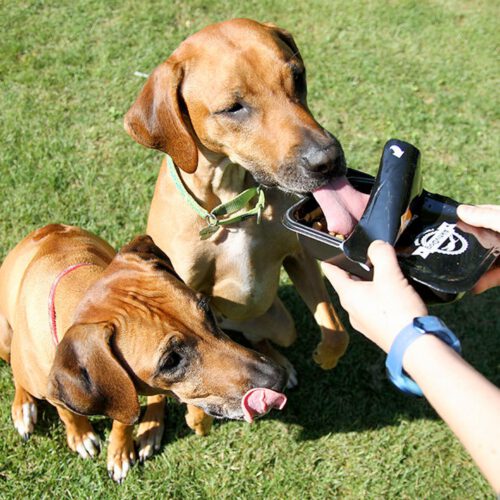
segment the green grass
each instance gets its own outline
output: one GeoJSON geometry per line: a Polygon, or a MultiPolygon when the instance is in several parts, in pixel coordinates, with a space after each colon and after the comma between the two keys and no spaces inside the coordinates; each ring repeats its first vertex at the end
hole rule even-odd
{"type": "MultiPolygon", "coordinates": [[[[250,0],[239,4],[230,0],[96,1],[5,1],[0,4],[0,258],[30,230],[52,221],[81,225],[119,246],[143,230],[161,156],[134,143],[122,130],[122,118],[143,83],[133,71],[149,72],[187,36],[210,22],[240,16],[275,22],[293,32],[308,68],[309,104],[319,121],[342,140],[350,166],[373,173],[377,167],[382,144],[391,136],[414,142],[423,152],[424,187],[469,203],[499,202],[498,50],[498,2],[486,1],[427,0],[343,2],[336,0],[250,0]]],[[[233,422],[217,422],[210,437],[199,439],[186,430],[181,406],[171,403],[168,408],[166,437],[161,453],[143,466],[136,466],[120,488],[107,478],[103,453],[95,462],[85,462],[67,450],[62,429],[52,408],[43,406],[40,423],[30,442],[22,443],[9,420],[13,391],[10,368],[0,364],[0,498],[366,498],[485,498],[492,492],[463,449],[426,403],[399,394],[385,379],[382,354],[354,332],[350,349],[337,370],[323,373],[309,358],[318,336],[317,327],[285,277],[279,293],[294,315],[300,334],[299,341],[285,352],[298,368],[301,386],[289,394],[287,410],[271,415],[252,426],[233,422]]],[[[436,310],[462,339],[465,357],[496,384],[500,384],[498,290],[436,310]]],[[[102,437],[109,435],[109,420],[92,419],[102,437]]]]}

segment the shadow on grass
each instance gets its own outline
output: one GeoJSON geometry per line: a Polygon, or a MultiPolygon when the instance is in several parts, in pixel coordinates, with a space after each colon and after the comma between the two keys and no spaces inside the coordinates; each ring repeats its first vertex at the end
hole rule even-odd
{"type": "MultiPolygon", "coordinates": [[[[311,355],[319,339],[319,331],[311,315],[292,286],[282,286],[279,291],[280,296],[294,317],[299,335],[296,343],[290,348],[281,350],[296,367],[299,377],[299,385],[288,392],[288,403],[283,412],[271,412],[266,418],[300,426],[299,440],[315,440],[327,434],[360,431],[394,425],[401,419],[409,420],[438,418],[432,409],[424,399],[407,396],[395,389],[386,377],[384,364],[385,354],[358,333],[350,329],[351,341],[348,351],[337,367],[330,371],[323,371],[313,362],[311,355]]],[[[500,385],[499,357],[500,349],[500,318],[495,314],[500,296],[500,288],[475,297],[466,297],[457,303],[431,308],[431,313],[438,315],[450,326],[461,339],[465,358],[496,385],[500,385]]],[[[173,402],[167,405],[167,424],[162,448],[169,443],[192,433],[184,421],[185,406],[173,402]]],[[[49,435],[55,433],[58,420],[56,410],[49,405],[41,403],[41,415],[36,432],[49,435]]],[[[109,433],[111,422],[108,418],[92,418],[94,429],[102,436],[109,433]]],[[[344,323],[349,324],[347,316],[338,303],[337,297],[332,294],[332,299],[344,323]]],[[[233,336],[237,341],[246,342],[240,335],[233,336]]],[[[223,421],[216,425],[224,425],[223,421]]]]}
{"type": "MultiPolygon", "coordinates": [[[[401,419],[432,419],[439,418],[425,400],[408,396],[398,391],[388,380],[385,373],[385,354],[361,335],[350,328],[351,342],[348,351],[337,367],[330,371],[324,371],[315,365],[310,356],[319,338],[319,331],[312,317],[292,286],[280,287],[280,296],[294,317],[299,334],[297,343],[287,350],[287,355],[299,372],[299,386],[289,393],[289,401],[283,413],[271,417],[301,426],[300,440],[316,439],[328,433],[347,432],[378,428],[396,423],[401,419]]],[[[466,297],[457,303],[431,307],[430,313],[440,316],[461,339],[464,357],[468,361],[495,384],[500,384],[499,358],[500,348],[500,321],[496,313],[500,294],[498,289],[476,297],[466,297]]],[[[339,304],[337,297],[332,294],[332,299],[345,325],[349,325],[348,318],[339,304]]]]}
{"type": "MultiPolygon", "coordinates": [[[[395,425],[401,420],[432,419],[439,418],[424,399],[408,396],[398,391],[387,379],[385,372],[385,354],[358,333],[350,329],[351,341],[348,351],[337,367],[330,371],[323,371],[313,361],[311,356],[320,336],[319,331],[312,316],[292,286],[281,286],[279,295],[293,316],[299,333],[297,342],[290,348],[281,350],[296,367],[299,377],[299,386],[287,392],[288,402],[283,412],[271,412],[266,418],[300,426],[299,440],[314,440],[331,433],[355,432],[395,425]]],[[[495,313],[500,297],[500,288],[482,295],[466,297],[457,303],[431,307],[430,313],[440,316],[455,332],[462,341],[464,357],[496,385],[500,385],[499,357],[500,349],[500,318],[495,313]]],[[[169,405],[168,410],[165,443],[190,434],[183,417],[185,410],[182,405],[169,405]]],[[[339,304],[336,296],[332,292],[332,299],[344,323],[349,325],[347,316],[339,304]]],[[[245,341],[240,335],[230,335],[245,345],[245,341]]],[[[222,421],[216,425],[225,425],[222,421]]]]}

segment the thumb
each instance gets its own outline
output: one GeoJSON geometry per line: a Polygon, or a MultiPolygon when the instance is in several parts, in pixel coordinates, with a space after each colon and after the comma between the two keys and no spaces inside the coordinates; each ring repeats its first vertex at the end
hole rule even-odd
{"type": "Polygon", "coordinates": [[[368,256],[374,267],[374,277],[373,281],[386,280],[393,280],[404,279],[404,277],[399,266],[394,248],[389,244],[380,240],[375,240],[370,246],[368,250],[368,256]]]}
{"type": "Polygon", "coordinates": [[[321,269],[336,291],[339,293],[345,290],[349,287],[352,282],[347,272],[343,270],[338,267],[326,262],[321,262],[321,269]]]}

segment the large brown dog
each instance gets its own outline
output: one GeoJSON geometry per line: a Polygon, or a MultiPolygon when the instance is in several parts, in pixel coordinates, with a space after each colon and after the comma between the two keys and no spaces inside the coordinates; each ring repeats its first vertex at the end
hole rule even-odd
{"type": "MultiPolygon", "coordinates": [[[[345,172],[344,154],[338,141],[315,121],[307,106],[305,68],[297,46],[289,33],[275,26],[244,19],[237,19],[209,26],[185,40],[168,59],[154,70],[125,118],[125,129],[140,144],[169,154],[178,168],[182,183],[200,205],[209,210],[257,183],[282,189],[266,189],[266,206],[259,226],[254,218],[221,229],[208,239],[201,242],[198,232],[206,225],[176,186],[163,162],[150,211],[147,231],[170,257],[177,271],[189,286],[213,297],[212,303],[223,327],[242,332],[260,350],[274,357],[289,369],[291,386],[296,382],[293,368],[268,344],[268,339],[281,346],[289,346],[296,336],[293,320],[277,295],[280,270],[282,264],[320,326],[322,338],[314,354],[315,361],[325,369],[332,368],[347,349],[348,337],[329,300],[317,263],[304,252],[295,235],[282,227],[281,220],[285,210],[294,200],[284,192],[307,192],[319,187],[332,178],[345,172]]],[[[143,435],[153,434],[158,441],[162,409],[158,403],[155,412],[149,412],[143,435]]]]}
{"type": "Polygon", "coordinates": [[[139,237],[116,254],[106,242],[79,228],[61,225],[49,225],[30,234],[10,252],[0,270],[0,357],[11,362],[15,384],[15,396],[12,406],[12,418],[19,433],[27,440],[36,422],[36,399],[48,399],[54,405],[66,427],[69,447],[86,459],[99,451],[99,441],[85,415],[102,414],[114,419],[108,450],[108,471],[117,482],[123,479],[135,457],[132,429],[140,410],[137,394],[168,394],[188,404],[187,424],[198,433],[204,433],[204,411],[211,416],[251,420],[252,416],[268,409],[260,400],[278,396],[282,404],[285,398],[272,390],[282,390],[287,379],[285,370],[269,359],[230,340],[217,326],[204,297],[194,292],[180,281],[167,257],[155,246],[150,237],[139,237]],[[251,393],[260,399],[255,405],[246,396],[251,393]]]}

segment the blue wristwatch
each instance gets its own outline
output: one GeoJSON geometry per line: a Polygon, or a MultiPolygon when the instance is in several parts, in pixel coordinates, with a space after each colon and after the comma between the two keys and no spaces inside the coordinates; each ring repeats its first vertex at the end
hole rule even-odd
{"type": "Polygon", "coordinates": [[[461,354],[461,347],[460,342],[450,329],[437,316],[422,316],[414,319],[412,323],[407,326],[400,331],[394,340],[391,347],[386,360],[386,366],[388,378],[403,392],[418,396],[423,396],[422,389],[410,378],[405,373],[403,369],[403,356],[407,348],[416,340],[423,335],[428,334],[434,335],[452,347],[457,353],[461,354]]]}

